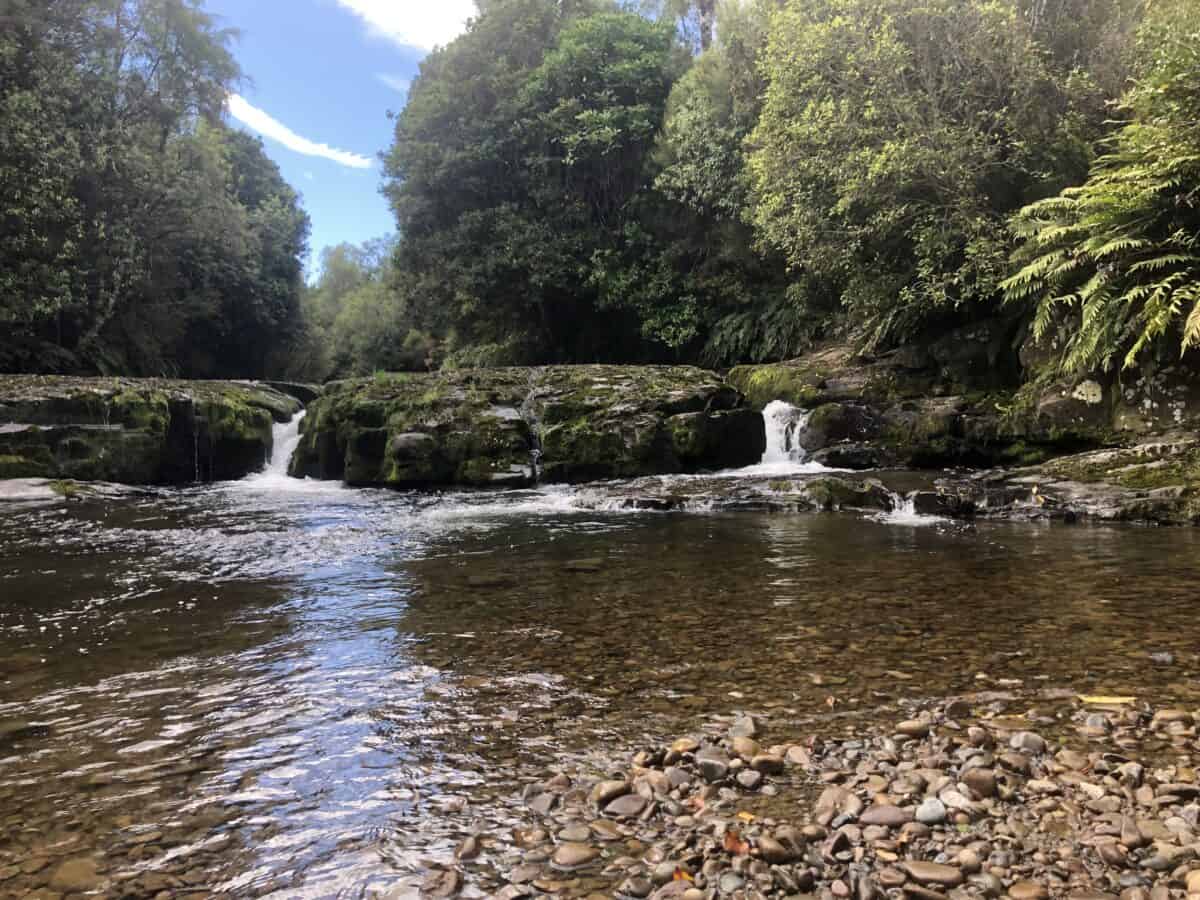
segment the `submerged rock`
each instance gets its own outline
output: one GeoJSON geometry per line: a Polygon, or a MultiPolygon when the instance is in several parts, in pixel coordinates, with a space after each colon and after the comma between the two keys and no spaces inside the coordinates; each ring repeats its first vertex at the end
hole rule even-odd
{"type": "Polygon", "coordinates": [[[293,473],[361,485],[415,486],[449,484],[480,486],[521,486],[535,481],[573,482],[735,467],[758,462],[766,443],[761,416],[745,404],[741,395],[715,374],[691,367],[593,365],[486,369],[388,375],[332,383],[312,405],[292,468],[293,473]]]}
{"type": "Polygon", "coordinates": [[[270,457],[273,424],[287,421],[302,407],[299,401],[266,385],[249,382],[47,376],[0,376],[0,478],[35,478],[109,481],[134,484],[178,483],[239,478],[260,468],[270,457]]]}

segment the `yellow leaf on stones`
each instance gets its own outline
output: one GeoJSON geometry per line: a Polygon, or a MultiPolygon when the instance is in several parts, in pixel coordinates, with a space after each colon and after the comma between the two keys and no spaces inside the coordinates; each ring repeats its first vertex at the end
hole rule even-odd
{"type": "Polygon", "coordinates": [[[680,867],[677,866],[674,871],[672,877],[674,881],[686,881],[690,882],[694,880],[692,875],[680,867]]]}
{"type": "Polygon", "coordinates": [[[756,819],[755,815],[746,811],[739,811],[736,817],[741,820],[750,823],[756,819]]]}
{"type": "Polygon", "coordinates": [[[1130,696],[1088,695],[1078,695],[1078,699],[1087,705],[1128,705],[1136,702],[1136,697],[1130,696]]]}

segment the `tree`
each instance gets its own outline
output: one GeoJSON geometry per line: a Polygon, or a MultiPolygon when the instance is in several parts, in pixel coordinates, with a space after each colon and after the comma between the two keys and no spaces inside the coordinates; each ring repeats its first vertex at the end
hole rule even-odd
{"type": "Polygon", "coordinates": [[[422,328],[445,336],[461,362],[517,362],[619,358],[639,353],[636,321],[619,310],[600,309],[594,270],[622,240],[636,202],[649,188],[647,163],[675,71],[682,63],[670,29],[631,13],[584,3],[552,3],[547,0],[503,0],[486,6],[464,35],[427,57],[396,125],[396,139],[385,161],[386,186],[402,236],[396,264],[422,328]]]}
{"type": "Polygon", "coordinates": [[[1022,209],[1012,222],[1015,234],[1024,241],[1013,256],[1020,269],[1003,284],[1008,300],[1035,310],[1034,337],[1060,347],[1059,368],[1067,373],[1136,366],[1142,360],[1200,346],[1200,18],[1193,4],[1184,0],[1157,2],[1138,34],[1137,80],[1119,105],[1126,118],[1082,185],[1022,209]]]}
{"type": "Polygon", "coordinates": [[[1009,212],[1068,183],[1086,167],[1092,133],[1088,118],[1077,113],[1069,87],[1057,77],[1015,8],[988,0],[814,0],[790,4],[775,15],[763,66],[768,81],[762,115],[750,139],[754,221],[763,244],[780,252],[798,278],[807,279],[816,299],[833,295],[853,325],[865,329],[868,345],[887,344],[914,337],[935,323],[986,313],[997,296],[1010,250],[1002,223],[1009,212]]]}
{"type": "Polygon", "coordinates": [[[0,317],[13,335],[0,350],[0,369],[210,375],[263,373],[266,347],[287,341],[297,322],[300,270],[308,226],[297,195],[284,183],[256,140],[229,132],[221,122],[224,100],[240,72],[228,48],[231,37],[194,0],[10,0],[0,42],[0,317]]]}

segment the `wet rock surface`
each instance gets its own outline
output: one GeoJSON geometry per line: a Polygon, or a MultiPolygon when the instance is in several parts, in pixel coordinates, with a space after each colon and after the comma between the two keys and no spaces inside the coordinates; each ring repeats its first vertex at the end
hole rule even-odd
{"type": "Polygon", "coordinates": [[[75,479],[140,484],[172,484],[239,478],[260,468],[271,455],[273,424],[288,421],[301,407],[300,401],[267,385],[250,382],[0,375],[0,479],[75,479]]]}
{"type": "Polygon", "coordinates": [[[759,461],[765,445],[762,419],[736,391],[715,374],[693,367],[592,365],[465,370],[423,374],[398,374],[332,383],[311,407],[292,473],[362,485],[419,486],[450,484],[496,487],[546,482],[573,482],[742,466],[759,461]]]}

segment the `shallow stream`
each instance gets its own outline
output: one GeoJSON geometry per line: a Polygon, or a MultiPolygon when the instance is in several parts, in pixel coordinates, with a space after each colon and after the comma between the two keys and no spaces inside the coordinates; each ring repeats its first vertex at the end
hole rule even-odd
{"type": "Polygon", "coordinates": [[[717,717],[752,712],[781,738],[894,720],[909,702],[989,691],[1021,708],[1070,692],[1131,694],[1160,703],[1200,703],[1200,623],[1195,608],[1200,571],[1200,533],[1194,530],[873,519],[846,514],[668,513],[587,510],[588,487],[439,495],[362,490],[288,479],[275,471],[240,482],[167,490],[117,490],[65,504],[0,504],[0,896],[27,896],[44,887],[63,859],[96,854],[105,895],[342,897],[414,895],[429,862],[447,860],[461,837],[477,829],[497,836],[497,845],[474,864],[481,884],[506,865],[505,830],[520,819],[520,786],[556,770],[596,764],[717,717]]]}

